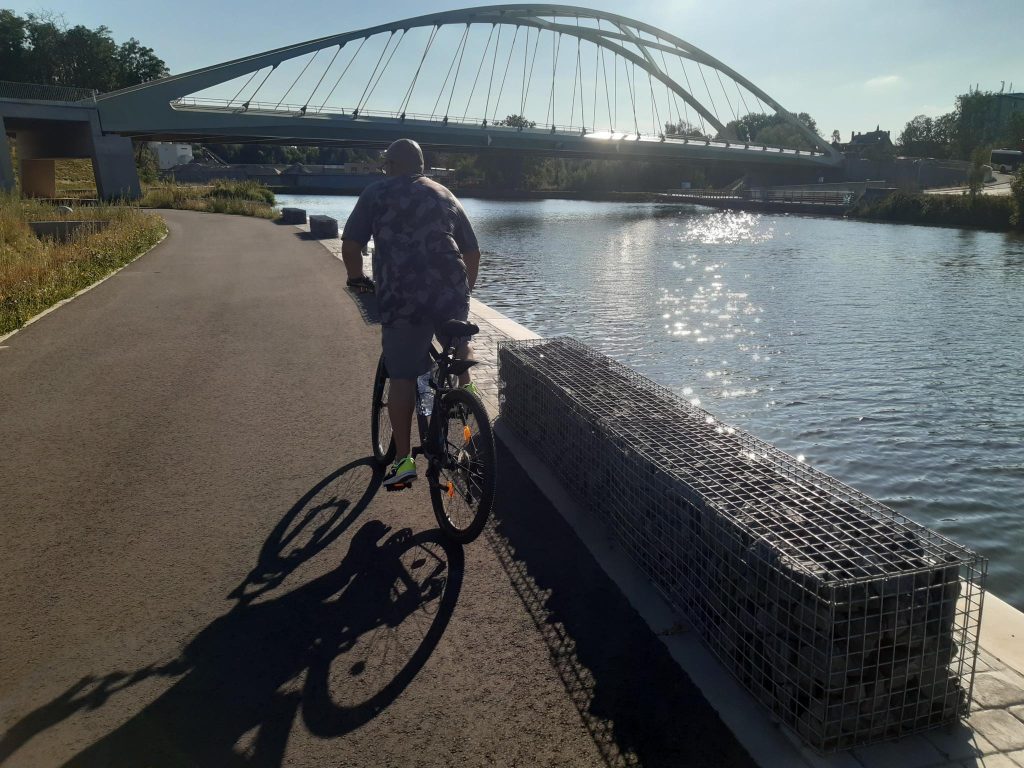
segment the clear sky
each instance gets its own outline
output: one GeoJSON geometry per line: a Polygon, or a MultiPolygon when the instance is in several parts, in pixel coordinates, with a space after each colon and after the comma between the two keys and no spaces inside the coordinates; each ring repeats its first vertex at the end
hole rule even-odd
{"type": "MultiPolygon", "coordinates": [[[[1024,0],[852,0],[848,2],[717,0],[636,0],[627,4],[591,0],[579,4],[625,15],[665,29],[713,55],[743,75],[790,110],[810,112],[826,137],[837,128],[846,140],[852,130],[891,129],[894,139],[905,123],[917,114],[938,115],[952,110],[955,96],[974,86],[999,91],[1002,82],[1024,92],[1024,0]]],[[[0,4],[19,12],[46,10],[62,15],[68,24],[107,25],[118,42],[133,36],[155,49],[174,74],[284,45],[431,12],[485,3],[459,3],[434,0],[371,2],[312,0],[256,0],[151,2],[147,0],[58,0],[28,4],[0,0],[0,4]]]]}

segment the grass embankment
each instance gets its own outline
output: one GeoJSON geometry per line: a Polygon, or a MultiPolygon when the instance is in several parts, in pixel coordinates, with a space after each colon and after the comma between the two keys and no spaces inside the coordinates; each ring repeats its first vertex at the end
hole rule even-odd
{"type": "Polygon", "coordinates": [[[19,328],[30,318],[56,303],[69,297],[131,261],[159,241],[166,231],[165,223],[157,216],[129,207],[99,205],[79,208],[70,214],[62,214],[53,206],[12,195],[0,195],[0,335],[19,328]],[[39,240],[29,227],[29,222],[61,219],[109,221],[107,229],[82,233],[63,243],[49,239],[39,240]]]}
{"type": "Polygon", "coordinates": [[[1024,230],[1024,218],[1021,214],[1021,204],[1016,195],[1001,196],[993,195],[946,195],[895,193],[881,200],[860,204],[847,215],[853,218],[918,224],[960,227],[974,227],[997,231],[1024,230]]]}
{"type": "Polygon", "coordinates": [[[148,187],[139,203],[142,207],[179,209],[260,217],[268,219],[278,218],[279,212],[275,206],[276,201],[273,192],[261,183],[253,181],[218,180],[209,186],[172,184],[164,185],[157,184],[148,187]]]}

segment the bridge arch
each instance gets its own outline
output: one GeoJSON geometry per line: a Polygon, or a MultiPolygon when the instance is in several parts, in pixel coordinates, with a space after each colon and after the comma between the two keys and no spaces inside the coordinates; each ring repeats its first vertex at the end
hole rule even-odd
{"type": "MultiPolygon", "coordinates": [[[[533,31],[533,60],[529,67],[531,79],[542,37],[548,34],[555,62],[552,68],[550,110],[544,117],[519,113],[523,123],[516,127],[549,131],[552,135],[597,133],[596,119],[574,124],[578,83],[581,113],[584,101],[584,75],[580,60],[581,43],[588,43],[595,51],[592,102],[595,117],[603,67],[605,97],[611,102],[605,55],[612,60],[618,90],[619,62],[623,63],[637,141],[642,138],[636,115],[645,76],[650,86],[650,113],[656,130],[645,136],[665,143],[666,136],[657,123],[690,126],[706,140],[705,147],[712,148],[714,139],[725,139],[725,149],[739,149],[740,140],[727,134],[727,123],[740,117],[740,101],[748,113],[747,95],[764,111],[765,106],[787,123],[814,149],[784,159],[833,165],[842,160],[832,147],[751,81],[706,52],[665,30],[625,16],[573,6],[522,4],[478,7],[428,14],[286,46],[103,95],[97,99],[105,129],[138,135],[159,136],[162,131],[139,125],[138,115],[144,114],[157,123],[163,118],[173,131],[202,139],[204,127],[210,127],[210,136],[223,136],[226,123],[237,125],[246,140],[283,138],[281,130],[294,132],[296,139],[331,140],[325,126],[303,127],[301,121],[334,117],[407,121],[407,105],[387,113],[375,113],[368,101],[410,30],[430,30],[427,45],[412,76],[410,95],[424,73],[424,62],[440,29],[465,29],[441,88],[442,95],[457,61],[456,82],[469,46],[466,41],[472,27],[491,28],[477,71],[477,78],[490,55],[492,85],[504,29],[515,29],[505,65],[506,76],[521,30],[527,30],[522,48],[523,93],[533,31]],[[330,62],[320,75],[313,94],[354,49],[349,64],[359,56],[367,41],[379,35],[386,40],[357,104],[342,107],[340,113],[321,107],[310,110],[312,94],[302,105],[284,104],[291,87],[280,100],[258,101],[256,97],[280,70],[309,56],[292,88],[321,55],[330,62]],[[556,125],[556,68],[563,38],[577,43],[569,126],[556,125]],[[233,82],[243,82],[234,97],[217,104],[205,103],[193,95],[233,82]],[[717,81],[729,109],[723,119],[711,89],[717,81]],[[706,100],[693,85],[698,73],[707,94],[706,100]],[[665,97],[655,95],[654,81],[665,88],[665,97]],[[190,111],[193,126],[178,113],[190,111]],[[490,46],[495,29],[499,29],[493,51],[490,46]],[[670,120],[664,122],[659,104],[670,120]]],[[[482,117],[456,119],[446,111],[416,123],[437,122],[449,129],[488,126],[488,104],[482,117]]],[[[620,143],[628,132],[611,125],[608,138],[620,143]]],[[[335,121],[333,127],[339,136],[359,133],[335,121]]],[[[456,90],[452,83],[448,105],[456,90]]],[[[439,79],[442,67],[431,75],[439,79]]]]}

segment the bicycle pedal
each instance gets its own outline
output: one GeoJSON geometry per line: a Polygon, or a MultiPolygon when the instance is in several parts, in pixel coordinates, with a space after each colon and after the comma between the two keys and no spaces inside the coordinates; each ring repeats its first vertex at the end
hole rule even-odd
{"type": "Polygon", "coordinates": [[[391,485],[385,486],[386,490],[389,492],[404,490],[412,487],[413,481],[397,483],[391,485]]]}

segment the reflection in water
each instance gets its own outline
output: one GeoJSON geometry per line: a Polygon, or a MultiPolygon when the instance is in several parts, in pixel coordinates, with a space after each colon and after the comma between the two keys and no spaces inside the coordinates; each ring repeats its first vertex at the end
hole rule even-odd
{"type": "MultiPolygon", "coordinates": [[[[717,211],[688,206],[557,201],[511,202],[464,200],[485,252],[477,297],[544,336],[570,333],[733,423],[754,433],[927,525],[992,557],[990,588],[1024,609],[1024,520],[1018,516],[1024,485],[1024,395],[1019,382],[1024,359],[1019,341],[1024,335],[1024,238],[984,232],[717,211]]],[[[346,218],[355,198],[289,198],[281,203],[346,218]]]]}

